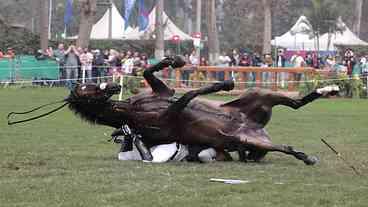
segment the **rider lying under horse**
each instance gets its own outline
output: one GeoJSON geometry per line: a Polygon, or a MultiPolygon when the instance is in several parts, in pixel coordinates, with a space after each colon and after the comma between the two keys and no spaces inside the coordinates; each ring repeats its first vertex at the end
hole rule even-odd
{"type": "Polygon", "coordinates": [[[147,149],[144,145],[140,140],[141,136],[138,134],[133,133],[128,125],[124,125],[121,129],[115,131],[112,135],[112,140],[116,143],[121,144],[120,150],[118,154],[118,159],[123,161],[130,160],[138,160],[149,161],[155,163],[159,163],[171,161],[191,161],[210,162],[214,161],[216,157],[216,151],[212,148],[204,149],[199,146],[193,145],[188,146],[180,144],[175,142],[173,143],[157,145],[147,149]],[[130,143],[124,142],[128,140],[134,142],[134,146],[130,143]]]}

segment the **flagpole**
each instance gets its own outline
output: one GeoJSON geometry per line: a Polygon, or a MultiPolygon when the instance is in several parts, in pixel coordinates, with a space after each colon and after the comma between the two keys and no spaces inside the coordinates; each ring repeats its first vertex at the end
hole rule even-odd
{"type": "Polygon", "coordinates": [[[112,7],[113,3],[112,0],[110,0],[109,11],[109,20],[108,35],[109,39],[112,39],[112,7]]]}
{"type": "Polygon", "coordinates": [[[52,20],[52,13],[53,1],[51,0],[49,0],[49,19],[48,34],[48,38],[50,41],[51,37],[51,28],[52,22],[51,24],[52,20]]]}
{"type": "MultiPolygon", "coordinates": [[[[202,2],[201,0],[197,0],[197,4],[196,19],[196,32],[199,34],[201,34],[201,14],[202,2]]],[[[198,60],[198,65],[200,61],[200,55],[201,51],[200,44],[196,49],[196,53],[198,60]]]]}
{"type": "Polygon", "coordinates": [[[67,37],[67,26],[68,25],[64,24],[64,33],[63,38],[66,39],[67,37]]]}

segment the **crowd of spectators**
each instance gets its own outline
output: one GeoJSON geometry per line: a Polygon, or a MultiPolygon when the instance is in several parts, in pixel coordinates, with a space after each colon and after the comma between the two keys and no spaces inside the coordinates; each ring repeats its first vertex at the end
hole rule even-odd
{"type": "MultiPolygon", "coordinates": [[[[238,66],[243,67],[276,67],[297,68],[301,68],[305,67],[323,70],[327,72],[334,72],[348,75],[349,77],[353,76],[368,75],[368,55],[361,54],[357,56],[352,49],[348,48],[341,54],[335,52],[323,53],[312,52],[300,51],[287,51],[283,49],[277,50],[276,54],[265,54],[261,56],[259,53],[243,52],[239,52],[235,49],[228,53],[224,52],[221,52],[216,63],[212,63],[216,66],[229,68],[238,66]]],[[[188,81],[192,80],[191,76],[196,66],[208,66],[209,62],[206,58],[202,57],[199,60],[194,50],[191,54],[185,54],[184,56],[189,66],[193,69],[182,71],[182,79],[184,79],[185,84],[188,85],[188,81]]],[[[200,76],[196,80],[214,80],[223,81],[225,76],[223,72],[211,72],[208,74],[201,72],[196,74],[200,76]]],[[[284,72],[277,75],[282,85],[288,80],[288,73],[284,72]]],[[[263,71],[262,76],[262,81],[271,81],[271,74],[263,71]]],[[[248,80],[255,81],[255,73],[248,73],[248,80]]],[[[295,79],[299,82],[302,78],[302,74],[298,74],[295,79]]],[[[231,74],[232,78],[237,78],[237,74],[233,72],[231,74]]]]}
{"type": "Polygon", "coordinates": [[[65,84],[70,88],[76,80],[82,80],[86,82],[94,82],[105,81],[106,76],[118,75],[122,74],[126,75],[135,76],[141,73],[148,65],[148,58],[147,54],[134,51],[120,51],[113,49],[105,50],[76,47],[74,44],[67,47],[63,44],[59,44],[56,50],[50,48],[43,52],[40,49],[35,56],[39,61],[48,58],[56,60],[59,65],[59,77],[61,80],[65,80],[65,84]]]}
{"type": "MultiPolygon", "coordinates": [[[[132,76],[138,76],[144,69],[148,67],[150,62],[148,58],[149,54],[129,50],[125,51],[121,51],[114,49],[107,49],[103,50],[77,47],[73,45],[66,46],[60,43],[56,49],[49,48],[45,51],[40,50],[34,55],[37,60],[50,59],[56,60],[60,67],[59,76],[60,80],[66,80],[65,83],[69,88],[77,80],[100,82],[106,80],[105,77],[122,74],[132,76]]],[[[315,52],[297,51],[287,51],[283,49],[279,49],[273,54],[267,54],[261,55],[255,52],[245,52],[234,49],[227,53],[221,52],[216,62],[211,65],[226,67],[233,67],[237,66],[244,67],[293,67],[298,68],[303,67],[307,67],[344,73],[350,76],[355,75],[368,75],[368,56],[355,54],[353,50],[348,47],[341,56],[337,53],[328,53],[324,55],[319,55],[315,52]]],[[[209,60],[203,55],[199,58],[194,49],[191,53],[183,55],[187,64],[186,70],[182,70],[182,78],[186,85],[193,77],[193,73],[197,66],[210,66],[209,60]]],[[[220,80],[224,80],[225,76],[224,72],[210,72],[209,74],[205,73],[199,73],[199,79],[220,80]]],[[[15,55],[13,48],[10,48],[4,53],[0,51],[0,58],[13,58],[15,55]]],[[[270,79],[270,74],[266,73],[262,73],[262,78],[265,82],[270,79]]],[[[279,76],[280,81],[287,80],[287,73],[280,73],[279,76]]],[[[173,73],[168,72],[163,73],[164,78],[172,78],[173,73]]],[[[248,73],[249,77],[248,80],[255,80],[255,73],[248,73]]],[[[237,74],[232,73],[231,75],[234,79],[237,74]]]]}
{"type": "Polygon", "coordinates": [[[13,59],[15,56],[15,52],[13,48],[9,47],[6,52],[2,52],[0,49],[0,59],[5,58],[13,59]]]}
{"type": "MultiPolygon", "coordinates": [[[[266,54],[262,56],[257,53],[252,53],[246,52],[240,53],[235,49],[228,53],[222,52],[219,56],[216,66],[231,67],[235,66],[254,67],[293,67],[298,68],[303,67],[307,67],[324,70],[341,70],[341,72],[345,72],[349,75],[360,72],[362,73],[367,72],[367,55],[355,55],[352,49],[347,48],[342,56],[336,53],[329,53],[325,55],[317,55],[317,52],[293,51],[286,51],[282,49],[279,49],[276,54],[266,54]],[[360,71],[359,71],[353,67],[361,67],[360,71]]],[[[199,65],[208,65],[208,61],[202,57],[199,65]]],[[[193,65],[197,65],[197,63],[193,62],[190,57],[187,62],[193,65]]]]}

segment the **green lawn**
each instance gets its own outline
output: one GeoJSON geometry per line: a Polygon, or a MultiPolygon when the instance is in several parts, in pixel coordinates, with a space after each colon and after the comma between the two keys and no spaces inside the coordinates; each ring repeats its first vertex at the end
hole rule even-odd
{"type": "Polygon", "coordinates": [[[268,154],[265,160],[260,163],[221,162],[209,164],[183,163],[149,164],[131,161],[122,162],[116,159],[118,146],[107,142],[108,136],[112,132],[111,128],[87,124],[78,119],[66,108],[50,116],[31,122],[13,126],[6,126],[6,114],[11,111],[23,111],[42,104],[61,99],[67,95],[67,91],[60,88],[26,89],[0,89],[0,206],[52,207],[59,206],[138,206],[249,206],[253,207],[278,206],[282,207],[309,206],[368,206],[368,160],[368,117],[368,100],[319,100],[297,111],[284,107],[275,108],[268,130],[274,142],[288,144],[320,158],[320,163],[314,166],[307,166],[292,157],[277,153],[268,154]],[[359,169],[363,176],[357,176],[327,148],[321,143],[320,138],[324,138],[337,148],[347,159],[359,169]],[[223,178],[249,180],[249,184],[231,185],[209,182],[210,178],[223,178]]]}

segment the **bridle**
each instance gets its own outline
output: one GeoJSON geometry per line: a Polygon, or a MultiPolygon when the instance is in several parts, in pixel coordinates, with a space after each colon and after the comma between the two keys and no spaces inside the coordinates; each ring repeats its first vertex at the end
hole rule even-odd
{"type": "Polygon", "coordinates": [[[69,104],[68,99],[67,97],[66,99],[59,101],[54,102],[42,105],[27,111],[23,112],[11,112],[7,115],[8,125],[12,125],[16,124],[30,121],[41,118],[57,111],[69,104]],[[14,117],[14,115],[22,115],[34,112],[38,110],[47,106],[58,104],[59,103],[65,103],[60,106],[50,111],[40,115],[26,119],[25,119],[18,121],[11,121],[12,117],[14,117]]]}
{"type": "MultiPolygon", "coordinates": [[[[22,123],[38,119],[44,117],[57,111],[58,111],[64,107],[69,104],[72,104],[80,102],[93,103],[100,103],[102,99],[98,98],[88,98],[88,99],[81,97],[78,96],[74,90],[72,90],[69,96],[69,97],[59,101],[53,102],[39,106],[27,111],[23,112],[11,112],[7,115],[8,125],[12,125],[20,123],[22,123]],[[45,107],[52,105],[58,104],[59,103],[63,103],[63,104],[52,110],[43,114],[29,118],[17,121],[13,121],[10,119],[14,118],[14,115],[22,115],[31,113],[39,110],[45,107]]],[[[110,97],[104,96],[105,99],[108,99],[110,97]]]]}

